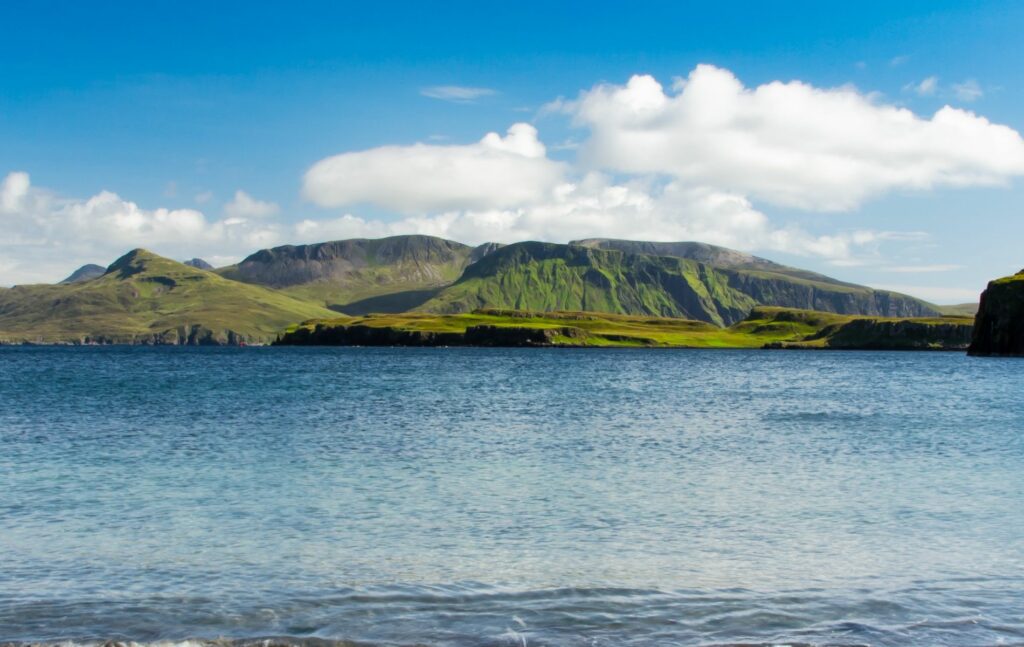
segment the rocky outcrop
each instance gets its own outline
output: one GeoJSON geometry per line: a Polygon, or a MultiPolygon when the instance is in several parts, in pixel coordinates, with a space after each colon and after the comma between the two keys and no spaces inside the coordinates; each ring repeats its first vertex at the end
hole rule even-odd
{"type": "Polygon", "coordinates": [[[1024,269],[1020,273],[990,282],[982,294],[978,312],[975,321],[973,338],[968,353],[975,355],[1024,356],[1024,269]]]}
{"type": "Polygon", "coordinates": [[[917,320],[900,320],[894,321],[866,319],[855,319],[832,330],[826,329],[822,334],[827,337],[827,348],[838,349],[891,350],[965,350],[971,342],[972,326],[968,319],[961,323],[941,322],[929,322],[917,320]]]}

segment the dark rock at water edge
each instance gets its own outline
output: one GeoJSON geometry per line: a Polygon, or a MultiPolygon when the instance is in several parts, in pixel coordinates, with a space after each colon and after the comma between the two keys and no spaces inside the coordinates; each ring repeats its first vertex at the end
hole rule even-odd
{"type": "Polygon", "coordinates": [[[447,332],[406,330],[389,327],[377,327],[358,324],[334,326],[319,324],[313,328],[301,328],[283,335],[274,345],[374,346],[400,346],[423,347],[456,346],[495,347],[536,347],[573,345],[573,340],[584,340],[587,332],[575,327],[540,328],[481,325],[468,327],[464,332],[447,332]]]}
{"type": "Polygon", "coordinates": [[[828,326],[799,343],[777,342],[766,344],[764,348],[783,349],[799,349],[816,348],[826,350],[919,350],[962,351],[968,348],[972,334],[972,326],[966,318],[963,323],[943,322],[929,322],[918,320],[881,320],[865,318],[828,326]],[[817,346],[806,343],[825,339],[824,346],[817,346]]]}
{"type": "Polygon", "coordinates": [[[975,321],[973,338],[968,353],[975,355],[1024,356],[1024,269],[1017,274],[990,282],[982,295],[975,321]]]}

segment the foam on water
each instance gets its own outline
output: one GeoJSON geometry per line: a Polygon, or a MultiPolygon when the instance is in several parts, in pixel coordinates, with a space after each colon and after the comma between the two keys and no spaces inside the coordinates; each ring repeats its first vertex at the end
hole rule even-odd
{"type": "Polygon", "coordinates": [[[494,645],[998,645],[1024,642],[1024,364],[1010,360],[980,360],[953,354],[684,351],[675,352],[466,349],[6,349],[0,359],[0,642],[99,646],[109,640],[151,645],[494,645]]]}

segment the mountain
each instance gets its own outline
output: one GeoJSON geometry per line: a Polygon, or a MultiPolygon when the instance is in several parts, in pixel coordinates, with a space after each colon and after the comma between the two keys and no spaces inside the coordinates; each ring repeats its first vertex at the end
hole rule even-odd
{"type": "Polygon", "coordinates": [[[118,259],[99,277],[87,281],[61,285],[25,285],[0,291],[0,341],[65,342],[206,344],[272,341],[280,330],[293,323],[314,317],[335,316],[331,311],[268,289],[228,280],[213,273],[196,269],[137,248],[118,259]]]}
{"type": "Polygon", "coordinates": [[[456,281],[467,266],[501,246],[491,243],[475,247],[431,236],[411,235],[376,239],[353,239],[298,246],[289,245],[258,251],[236,265],[216,270],[222,276],[235,280],[279,289],[299,298],[315,301],[336,310],[352,313],[375,306],[389,310],[413,308],[434,295],[437,290],[456,281]]]}
{"type": "Polygon", "coordinates": [[[62,284],[71,284],[89,280],[102,276],[107,269],[102,266],[94,264],[86,264],[76,270],[66,278],[59,283],[62,284]]]}
{"type": "Polygon", "coordinates": [[[534,242],[472,246],[429,236],[398,236],[376,240],[356,239],[260,250],[233,266],[207,271],[141,250],[130,252],[94,278],[57,285],[29,285],[0,290],[0,341],[94,341],[138,343],[227,343],[267,341],[286,326],[338,312],[349,316],[400,312],[463,313],[485,308],[543,311],[589,311],[609,314],[686,318],[725,327],[740,321],[757,306],[776,306],[849,315],[908,318],[940,315],[935,306],[908,296],[847,283],[724,248],[698,243],[660,243],[591,239],[568,245],[534,242]]]}
{"type": "MultiPolygon", "coordinates": [[[[718,267],[685,257],[626,252],[594,245],[562,245],[527,241],[503,247],[466,268],[460,279],[417,308],[436,313],[469,312],[483,307],[540,311],[569,310],[689,318],[726,326],[744,319],[755,305],[779,306],[844,314],[902,317],[939,316],[934,306],[909,296],[853,285],[750,257],[743,259],[737,252],[709,246],[676,248],[681,253],[696,250],[709,253],[727,266],[718,267]],[[723,260],[724,251],[736,256],[723,260]]],[[[673,251],[665,248],[642,246],[659,244],[639,243],[641,250],[673,251]]]]}
{"type": "Polygon", "coordinates": [[[208,271],[214,270],[213,266],[204,260],[200,258],[193,258],[183,262],[184,265],[198,269],[208,271]]]}
{"type": "Polygon", "coordinates": [[[1024,269],[1017,274],[992,281],[988,285],[982,295],[975,321],[974,333],[969,353],[973,355],[991,355],[1024,356],[1024,269]]]}

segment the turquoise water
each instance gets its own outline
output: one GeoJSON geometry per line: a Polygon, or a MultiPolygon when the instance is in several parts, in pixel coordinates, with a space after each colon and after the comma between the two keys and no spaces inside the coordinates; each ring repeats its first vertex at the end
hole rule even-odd
{"type": "Polygon", "coordinates": [[[512,349],[349,349],[0,348],[0,642],[184,641],[278,639],[288,642],[350,641],[374,645],[673,645],[756,643],[976,645],[1024,644],[1024,362],[956,354],[512,349]]]}

